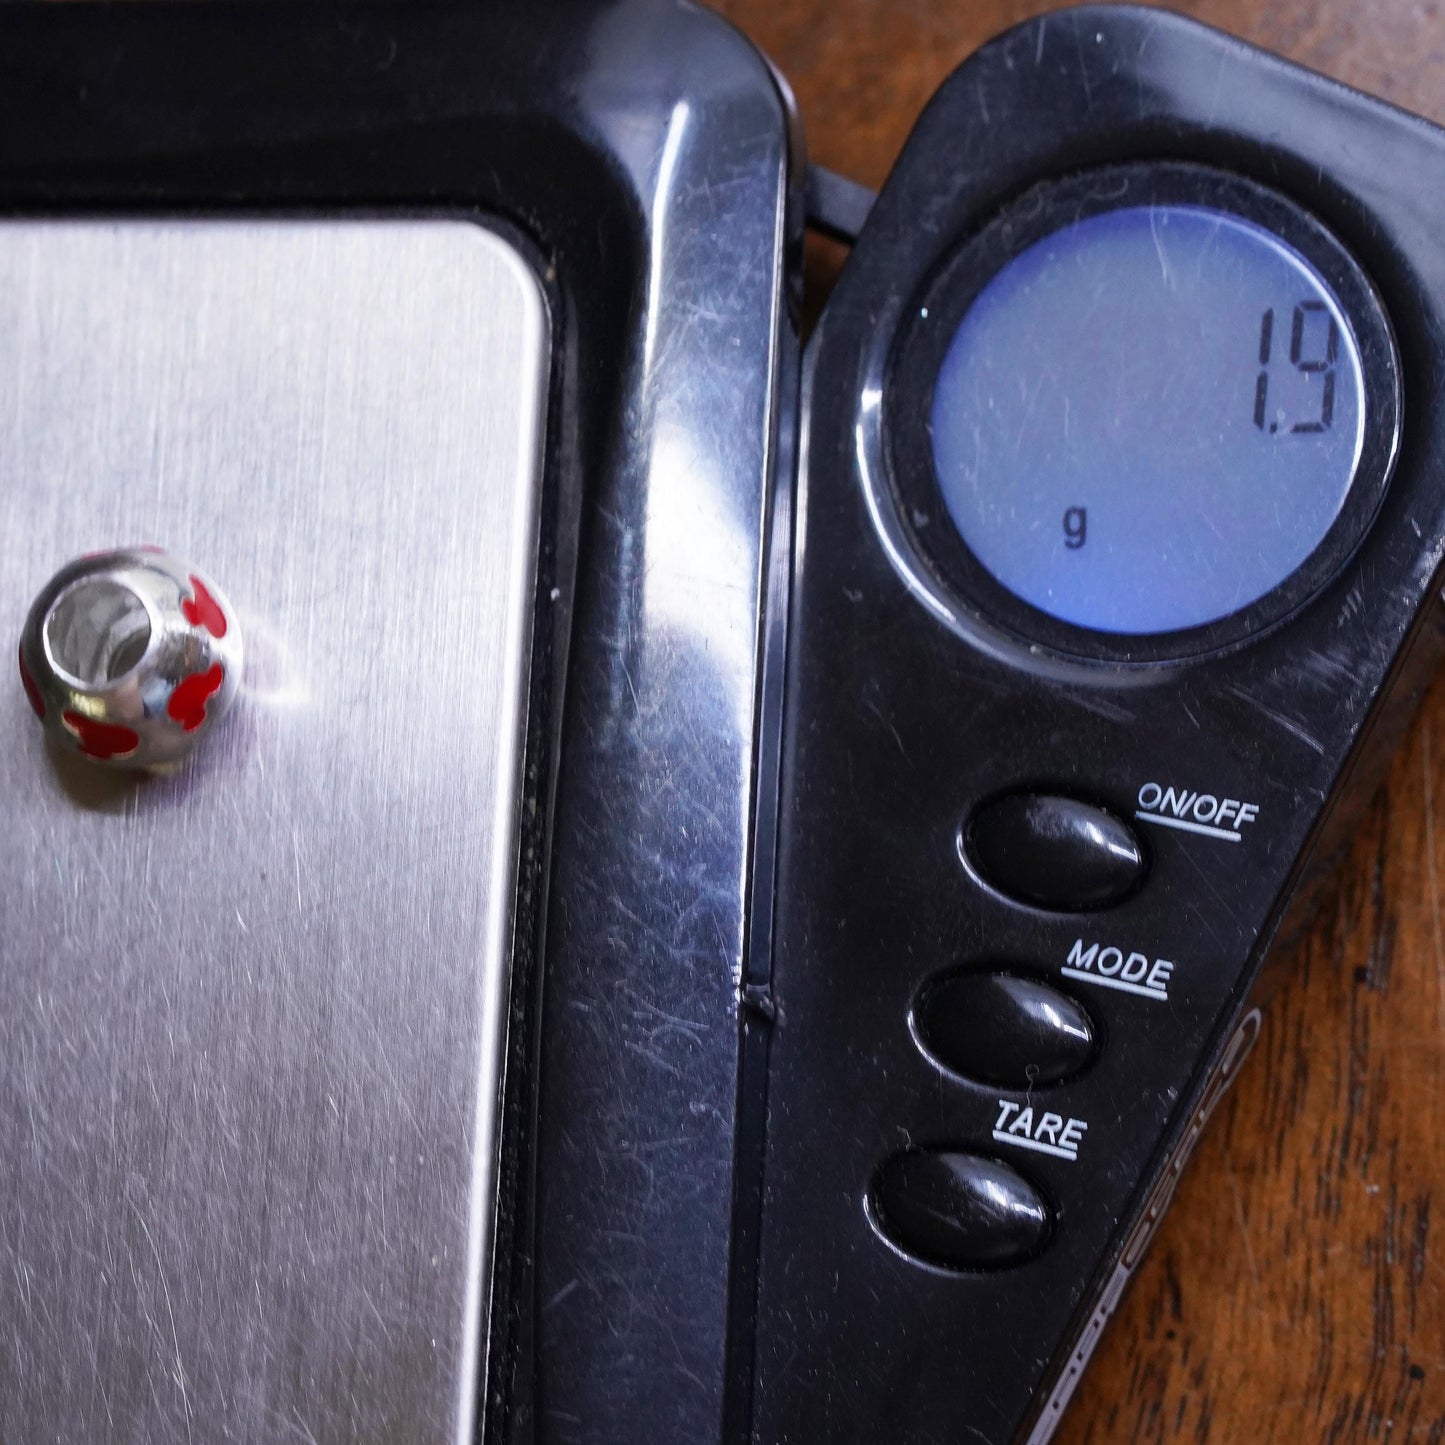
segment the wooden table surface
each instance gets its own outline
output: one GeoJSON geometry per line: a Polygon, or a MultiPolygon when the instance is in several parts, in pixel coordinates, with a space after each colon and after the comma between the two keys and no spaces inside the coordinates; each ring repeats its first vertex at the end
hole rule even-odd
{"type": "MultiPolygon", "coordinates": [[[[1316,1442],[1445,1442],[1445,862],[1445,685],[1434,686],[1308,940],[1284,962],[1288,980],[1271,1007],[1259,1047],[1216,1119],[1056,1438],[1059,1445],[1174,1441],[1306,1445],[1316,1442]]],[[[716,0],[719,9],[769,53],[795,87],[813,159],[876,187],[882,183],[920,108],[943,77],[979,43],[1043,7],[990,0],[716,0]]],[[[1445,13],[1440,0],[1278,0],[1273,4],[1217,0],[1184,8],[1190,15],[1440,122],[1445,122],[1445,13]]],[[[809,285],[822,292],[844,257],[840,248],[815,243],[809,257],[809,285]]]]}

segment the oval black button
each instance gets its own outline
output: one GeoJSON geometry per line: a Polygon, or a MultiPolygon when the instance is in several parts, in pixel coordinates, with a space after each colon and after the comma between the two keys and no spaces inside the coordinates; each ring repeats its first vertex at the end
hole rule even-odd
{"type": "Polygon", "coordinates": [[[991,1084],[1021,1089],[1058,1082],[1084,1069],[1094,1057],[1096,1039],[1091,1017],[1080,1003],[1055,989],[1033,980],[997,972],[963,972],[946,975],[927,984],[915,1007],[915,1027],[923,1047],[950,1071],[991,1084]]]}
{"type": "Polygon", "coordinates": [[[1144,871],[1144,853],[1136,834],[1127,824],[1106,810],[1064,796],[1021,793],[998,798],[978,809],[967,829],[965,843],[971,861],[986,881],[1007,895],[1049,908],[1072,911],[1098,907],[1120,900],[1138,884],[1144,871]]]}
{"type": "Polygon", "coordinates": [[[913,1151],[894,1156],[880,1169],[873,1186],[874,1215],[881,1229],[906,1253],[925,1262],[952,1268],[996,1268],[1020,1263],[1038,1252],[1048,1237],[1052,1214],[1041,1196],[1024,1177],[1002,1162],[961,1151],[913,1151]]]}

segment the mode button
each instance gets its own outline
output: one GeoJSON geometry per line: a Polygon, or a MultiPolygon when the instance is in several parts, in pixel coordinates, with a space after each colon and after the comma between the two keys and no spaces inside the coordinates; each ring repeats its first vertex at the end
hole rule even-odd
{"type": "Polygon", "coordinates": [[[986,882],[1009,897],[1051,909],[1075,911],[1106,906],[1123,898],[1139,884],[1145,870],[1144,852],[1138,837],[1129,825],[1109,811],[1067,796],[1029,792],[1006,795],[982,805],[964,829],[963,844],[969,861],[986,882]]]}

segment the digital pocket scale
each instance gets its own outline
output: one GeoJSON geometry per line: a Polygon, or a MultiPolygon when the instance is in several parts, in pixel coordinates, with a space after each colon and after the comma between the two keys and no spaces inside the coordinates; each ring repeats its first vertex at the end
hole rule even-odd
{"type": "Polygon", "coordinates": [[[929,104],[877,203],[807,165],[786,87],[745,41],[703,9],[656,0],[480,5],[0,7],[0,468],[7,490],[0,600],[19,666],[1,702],[8,826],[0,843],[0,1129],[0,1441],[654,1445],[1048,1441],[1206,1123],[1259,1035],[1266,950],[1299,920],[1441,653],[1445,443],[1445,139],[1434,127],[1183,19],[1144,9],[1077,9],[1029,22],[979,50],[929,104]],[[799,246],[808,215],[857,242],[805,351],[799,338],[799,246]]]}
{"type": "Polygon", "coordinates": [[[1435,477],[1439,226],[1416,183],[1440,161],[1440,135],[1243,46],[1147,11],[1081,11],[1022,26],[981,51],[948,81],[920,120],[833,293],[804,363],[805,427],[784,715],[759,1291],[756,1439],[1047,1441],[1201,1133],[1258,1034],[1260,959],[1362,800],[1440,645],[1441,497],[1435,477]]]}

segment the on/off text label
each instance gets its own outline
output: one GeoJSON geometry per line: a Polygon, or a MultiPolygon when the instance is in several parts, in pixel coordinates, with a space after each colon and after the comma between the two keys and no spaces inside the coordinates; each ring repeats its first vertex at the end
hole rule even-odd
{"type": "Polygon", "coordinates": [[[1232,842],[1241,842],[1243,829],[1258,817],[1260,810],[1257,804],[1200,790],[1167,786],[1151,780],[1139,788],[1135,817],[1166,827],[1232,842]]]}

